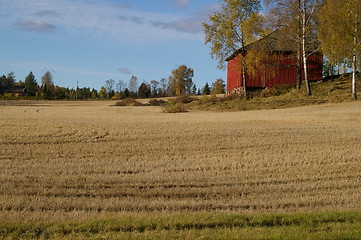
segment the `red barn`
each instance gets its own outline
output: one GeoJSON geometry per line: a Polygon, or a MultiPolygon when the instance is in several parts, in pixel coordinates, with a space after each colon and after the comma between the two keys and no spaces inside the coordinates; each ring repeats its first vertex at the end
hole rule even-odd
{"type": "Polygon", "coordinates": [[[25,86],[12,86],[14,87],[10,87],[6,89],[4,90],[6,91],[4,91],[6,95],[15,96],[26,96],[27,94],[27,90],[25,86]]]}
{"type": "MultiPolygon", "coordinates": [[[[285,35],[281,30],[277,30],[272,33],[246,46],[244,50],[240,49],[234,52],[231,56],[226,59],[228,63],[227,82],[227,93],[232,94],[241,93],[243,88],[242,67],[242,52],[244,52],[246,57],[251,50],[255,49],[260,53],[261,50],[262,59],[258,63],[257,69],[253,71],[253,75],[246,72],[246,87],[251,88],[259,88],[274,87],[288,85],[296,85],[297,79],[297,54],[289,41],[283,40],[285,35]]],[[[316,52],[309,56],[307,60],[308,72],[308,80],[322,80],[323,58],[322,54],[316,51],[317,47],[313,45],[313,49],[308,49],[308,52],[316,52]]],[[[303,74],[303,68],[301,68],[302,76],[303,74]]]]}

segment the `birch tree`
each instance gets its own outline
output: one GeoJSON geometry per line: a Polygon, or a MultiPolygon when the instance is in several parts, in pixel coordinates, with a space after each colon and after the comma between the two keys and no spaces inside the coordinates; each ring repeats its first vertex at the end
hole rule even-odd
{"type": "Polygon", "coordinates": [[[270,14],[275,16],[276,20],[275,23],[278,28],[286,28],[287,37],[296,44],[296,49],[298,61],[297,63],[298,75],[297,88],[300,89],[302,80],[301,71],[303,67],[304,73],[304,78],[307,94],[308,95],[312,94],[308,76],[307,58],[315,51],[317,44],[317,38],[315,29],[316,9],[320,6],[321,0],[266,0],[266,2],[271,9],[270,14]]]}
{"type": "Polygon", "coordinates": [[[47,71],[42,77],[41,79],[42,85],[43,86],[51,87],[54,86],[53,79],[52,75],[50,71],[47,71]]]}
{"type": "Polygon", "coordinates": [[[254,35],[257,35],[252,31],[258,28],[250,27],[250,22],[255,23],[260,22],[254,20],[261,7],[259,0],[220,0],[221,7],[220,11],[216,11],[213,15],[209,16],[209,21],[203,23],[205,34],[205,44],[211,43],[211,55],[213,59],[217,59],[219,61],[218,68],[223,69],[225,68],[225,59],[238,49],[242,49],[242,70],[241,68],[244,90],[244,96],[247,97],[246,82],[246,64],[244,56],[245,56],[245,46],[254,40],[254,35]]]}
{"type": "Polygon", "coordinates": [[[116,83],[117,89],[117,90],[119,93],[123,92],[126,87],[126,85],[124,81],[123,80],[119,80],[117,84],[116,83]]]}
{"type": "Polygon", "coordinates": [[[337,0],[325,0],[324,4],[321,9],[319,16],[319,38],[321,42],[321,48],[332,64],[344,61],[346,60],[352,64],[352,99],[357,100],[356,87],[356,74],[359,64],[361,48],[361,13],[360,0],[347,0],[343,1],[337,0]]]}
{"type": "Polygon", "coordinates": [[[160,81],[160,86],[161,86],[159,90],[160,91],[159,94],[160,96],[164,97],[168,95],[168,90],[167,92],[168,86],[168,84],[166,79],[164,78],[163,77],[160,81]]]}
{"type": "Polygon", "coordinates": [[[136,95],[136,94],[138,87],[138,79],[137,77],[133,75],[130,79],[129,82],[128,86],[130,93],[131,97],[135,97],[136,95]]]}
{"type": "Polygon", "coordinates": [[[107,91],[107,92],[109,95],[112,94],[113,90],[114,92],[114,87],[115,81],[113,79],[109,79],[105,81],[105,87],[107,91]]]}

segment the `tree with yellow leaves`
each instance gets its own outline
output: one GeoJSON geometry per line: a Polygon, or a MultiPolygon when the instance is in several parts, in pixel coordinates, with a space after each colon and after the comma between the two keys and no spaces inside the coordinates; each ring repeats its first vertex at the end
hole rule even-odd
{"type": "Polygon", "coordinates": [[[169,85],[169,95],[171,96],[175,96],[188,95],[192,93],[192,89],[193,83],[192,79],[194,76],[194,69],[190,68],[185,65],[182,65],[172,71],[172,75],[168,78],[169,82],[168,87],[169,85]]]}
{"type": "Polygon", "coordinates": [[[352,99],[357,100],[356,87],[356,72],[360,61],[361,43],[361,4],[360,0],[325,0],[319,15],[319,29],[318,33],[321,43],[321,47],[324,53],[332,63],[337,63],[346,60],[352,64],[352,99]]]}
{"type": "MultiPolygon", "coordinates": [[[[209,16],[209,21],[203,23],[205,34],[205,44],[211,43],[211,56],[219,61],[218,67],[221,69],[225,69],[225,59],[238,49],[242,49],[244,50],[240,53],[245,57],[245,46],[255,40],[257,25],[261,24],[261,18],[259,14],[257,14],[261,8],[260,0],[220,0],[221,6],[221,10],[214,13],[213,15],[209,16]]],[[[246,73],[247,69],[245,60],[242,56],[241,61],[242,61],[240,70],[242,74],[244,90],[244,97],[247,97],[246,84],[246,73]]]]}

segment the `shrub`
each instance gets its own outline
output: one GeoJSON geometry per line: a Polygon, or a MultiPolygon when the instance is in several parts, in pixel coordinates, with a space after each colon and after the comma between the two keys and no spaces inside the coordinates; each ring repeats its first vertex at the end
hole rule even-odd
{"type": "Polygon", "coordinates": [[[151,99],[149,102],[149,105],[152,106],[164,106],[166,105],[166,101],[162,100],[155,99],[151,99]]]}
{"type": "Polygon", "coordinates": [[[139,102],[138,103],[135,99],[129,98],[127,98],[121,101],[116,103],[115,106],[143,106],[143,104],[139,102]]]}
{"type": "Polygon", "coordinates": [[[180,96],[176,98],[175,101],[177,103],[181,103],[185,104],[190,103],[196,100],[198,100],[198,99],[193,97],[187,96],[180,96]]]}
{"type": "Polygon", "coordinates": [[[168,101],[168,102],[165,106],[163,112],[168,113],[174,113],[187,112],[187,110],[184,104],[180,103],[176,103],[175,101],[168,101]]]}
{"type": "Polygon", "coordinates": [[[231,101],[242,98],[239,96],[241,95],[232,94],[230,95],[228,95],[219,99],[221,100],[219,101],[223,102],[227,101],[231,101]]]}
{"type": "Polygon", "coordinates": [[[260,94],[261,97],[268,97],[275,96],[277,94],[277,90],[274,88],[265,88],[265,90],[264,88],[260,94]]]}
{"type": "Polygon", "coordinates": [[[204,103],[209,101],[210,99],[211,98],[207,96],[209,95],[203,95],[201,99],[201,102],[204,103]]]}
{"type": "Polygon", "coordinates": [[[220,100],[221,99],[217,98],[216,94],[211,94],[210,96],[206,95],[203,95],[201,99],[201,103],[214,103],[212,104],[219,102],[220,100]]]}

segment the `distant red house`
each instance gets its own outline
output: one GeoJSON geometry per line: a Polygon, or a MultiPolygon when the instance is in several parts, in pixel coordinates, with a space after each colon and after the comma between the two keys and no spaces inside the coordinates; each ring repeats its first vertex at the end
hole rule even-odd
{"type": "Polygon", "coordinates": [[[5,89],[4,93],[7,95],[16,96],[26,96],[27,94],[27,88],[26,90],[25,86],[12,86],[14,87],[10,87],[6,89],[5,89]]]}
{"type": "MultiPolygon", "coordinates": [[[[245,54],[252,49],[261,46],[263,47],[259,48],[266,52],[261,64],[262,67],[258,68],[255,74],[246,74],[246,88],[261,88],[274,87],[286,85],[296,85],[297,77],[297,55],[288,42],[280,40],[284,37],[281,31],[277,30],[265,37],[260,39],[253,43],[246,46],[244,50],[245,54]]],[[[239,49],[226,59],[228,63],[227,82],[227,93],[232,94],[241,93],[243,89],[243,82],[241,70],[243,66],[241,62],[243,49],[239,49]]],[[[307,51],[312,52],[316,52],[308,57],[307,65],[308,67],[308,76],[309,80],[322,80],[323,59],[323,55],[316,51],[316,47],[307,51]]],[[[303,76],[303,67],[301,70],[303,76]]]]}

